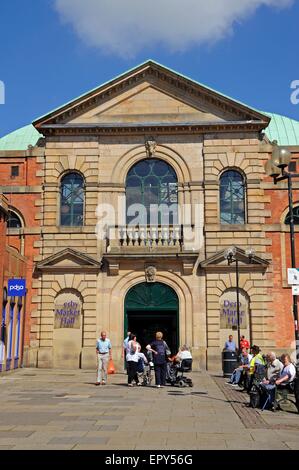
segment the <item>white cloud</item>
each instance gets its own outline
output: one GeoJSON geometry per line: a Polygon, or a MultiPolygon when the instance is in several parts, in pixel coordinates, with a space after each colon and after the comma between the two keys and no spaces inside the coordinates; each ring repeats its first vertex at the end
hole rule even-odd
{"type": "Polygon", "coordinates": [[[133,56],[145,47],[161,45],[168,47],[172,51],[181,51],[195,44],[199,45],[206,42],[215,42],[232,33],[235,22],[246,19],[262,6],[283,8],[292,4],[294,0],[136,0],[54,0],[56,9],[64,21],[71,24],[77,33],[88,45],[98,47],[103,51],[121,56],[133,56]]]}

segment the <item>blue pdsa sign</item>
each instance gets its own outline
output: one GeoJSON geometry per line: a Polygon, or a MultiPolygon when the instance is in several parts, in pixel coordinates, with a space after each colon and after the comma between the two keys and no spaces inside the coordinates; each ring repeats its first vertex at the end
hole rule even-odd
{"type": "Polygon", "coordinates": [[[8,280],[8,296],[12,297],[16,296],[20,297],[24,297],[26,294],[26,280],[24,279],[12,279],[8,280]]]}

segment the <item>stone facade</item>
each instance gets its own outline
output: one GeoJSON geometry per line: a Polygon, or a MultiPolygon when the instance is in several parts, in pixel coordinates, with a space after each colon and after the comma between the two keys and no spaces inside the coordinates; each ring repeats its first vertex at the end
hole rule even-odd
{"type": "MultiPolygon", "coordinates": [[[[196,368],[219,369],[225,332],[220,329],[220,304],[226,292],[234,292],[236,284],[235,267],[227,265],[222,251],[235,244],[240,256],[240,289],[248,304],[248,326],[244,331],[251,341],[266,350],[291,350],[293,337],[291,302],[283,301],[283,310],[276,304],[287,298],[285,279],[289,258],[286,239],[288,229],[281,220],[287,205],[285,191],[274,191],[272,182],[265,177],[264,164],[272,152],[272,146],[261,132],[270,123],[267,117],[151,63],[149,63],[33,123],[45,137],[44,147],[35,152],[36,177],[44,186],[32,197],[31,214],[35,214],[26,233],[34,241],[29,251],[34,263],[34,277],[30,296],[30,345],[28,339],[27,366],[95,368],[95,340],[99,331],[106,329],[113,345],[115,362],[119,370],[123,366],[121,357],[124,332],[125,297],[131,288],[146,281],[146,267],[155,267],[154,281],[166,284],[176,292],[179,300],[179,343],[191,345],[196,368]],[[181,217],[180,243],[163,244],[156,239],[138,244],[122,243],[109,235],[126,224],[124,206],[127,173],[135,163],[153,157],[169,163],[177,175],[179,205],[189,208],[181,217]],[[237,169],[246,179],[246,223],[241,225],[220,224],[219,182],[222,174],[227,169],[237,169]],[[60,227],[60,197],[61,179],[69,172],[76,172],[84,177],[85,187],[84,223],[82,227],[60,227]],[[79,298],[82,314],[80,330],[74,332],[67,328],[57,332],[55,328],[55,303],[58,296],[65,294],[79,298]],[[117,228],[108,220],[105,238],[97,237],[95,231],[101,216],[96,210],[106,204],[112,205],[118,221],[117,228]],[[247,247],[255,248],[253,263],[249,263],[244,254],[247,247]],[[280,322],[285,326],[282,335],[278,328],[280,322]],[[38,220],[39,231],[35,232],[38,220]]],[[[14,196],[14,205],[22,212],[26,209],[19,193],[14,196]]]]}

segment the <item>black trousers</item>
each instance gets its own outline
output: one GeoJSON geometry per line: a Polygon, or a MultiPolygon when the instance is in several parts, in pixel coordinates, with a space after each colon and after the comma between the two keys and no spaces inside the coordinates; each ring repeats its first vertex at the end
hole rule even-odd
{"type": "Polygon", "coordinates": [[[131,384],[133,380],[137,383],[139,382],[137,372],[138,363],[133,361],[127,361],[127,366],[128,380],[128,384],[131,384]]]}
{"type": "Polygon", "coordinates": [[[160,385],[165,386],[166,384],[166,380],[167,364],[165,363],[161,364],[155,364],[154,369],[155,367],[155,375],[156,385],[160,385]]]}

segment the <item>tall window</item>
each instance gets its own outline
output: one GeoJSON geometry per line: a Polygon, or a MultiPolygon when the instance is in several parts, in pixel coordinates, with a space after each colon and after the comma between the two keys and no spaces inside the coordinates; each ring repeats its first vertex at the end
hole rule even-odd
{"type": "Polygon", "coordinates": [[[82,176],[76,173],[70,173],[61,179],[61,194],[60,217],[60,222],[61,226],[83,226],[84,210],[84,180],[82,176]]]}
{"type": "Polygon", "coordinates": [[[220,181],[220,224],[245,224],[245,192],[246,190],[244,178],[240,173],[234,170],[228,170],[222,174],[220,181]]]}
{"type": "MultiPolygon", "coordinates": [[[[299,225],[299,206],[298,206],[293,209],[294,219],[294,223],[295,225],[299,225]]],[[[288,213],[285,220],[285,224],[290,225],[290,213],[288,213]]]]}
{"type": "Polygon", "coordinates": [[[127,175],[126,186],[126,197],[127,225],[136,219],[137,223],[146,224],[178,224],[178,185],[176,173],[168,163],[158,159],[151,158],[142,161],[133,166],[127,175]],[[142,205],[144,210],[139,211],[136,204],[142,205]],[[137,221],[136,217],[137,215],[139,220],[137,221]]]}
{"type": "Polygon", "coordinates": [[[14,212],[10,211],[9,212],[7,224],[7,228],[20,228],[22,227],[22,223],[20,218],[14,212]]]}

